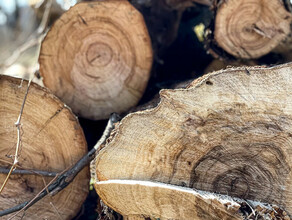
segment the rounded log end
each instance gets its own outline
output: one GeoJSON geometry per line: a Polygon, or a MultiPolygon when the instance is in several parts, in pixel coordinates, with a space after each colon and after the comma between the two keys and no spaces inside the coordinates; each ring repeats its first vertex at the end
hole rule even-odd
{"type": "Polygon", "coordinates": [[[292,19],[292,15],[286,10],[282,2],[278,0],[230,0],[226,1],[222,1],[218,7],[216,14],[214,36],[218,45],[230,54],[239,58],[249,59],[258,58],[270,52],[282,41],[287,37],[290,32],[290,24],[292,19]]]}
{"type": "MultiPolygon", "coordinates": [[[[82,130],[77,119],[67,107],[56,97],[47,90],[33,83],[32,83],[29,88],[21,119],[21,127],[20,131],[21,137],[18,160],[16,170],[44,171],[46,173],[58,173],[63,171],[77,162],[83,155],[87,153],[87,144],[82,130]]],[[[28,83],[15,78],[0,75],[0,167],[9,171],[13,162],[18,137],[15,123],[18,118],[27,88],[28,83]]],[[[48,196],[37,203],[25,211],[25,217],[31,219],[39,219],[40,217],[46,219],[71,219],[77,214],[88,194],[89,178],[88,168],[84,168],[67,188],[53,196],[48,196]]],[[[16,205],[32,199],[51,181],[53,177],[44,176],[37,174],[12,174],[0,196],[0,211],[16,206],[16,205]]],[[[0,177],[1,186],[7,174],[1,172],[0,177]]],[[[12,214],[5,217],[10,218],[12,214]]]]}
{"type": "Polygon", "coordinates": [[[150,71],[152,64],[152,52],[151,41],[145,24],[142,15],[127,1],[105,1],[101,2],[79,3],[66,12],[53,26],[42,43],[39,60],[40,66],[40,72],[44,79],[44,85],[50,89],[69,106],[70,106],[75,113],[83,117],[94,119],[105,119],[113,112],[122,113],[137,104],[145,89],[150,75],[150,71]]]}

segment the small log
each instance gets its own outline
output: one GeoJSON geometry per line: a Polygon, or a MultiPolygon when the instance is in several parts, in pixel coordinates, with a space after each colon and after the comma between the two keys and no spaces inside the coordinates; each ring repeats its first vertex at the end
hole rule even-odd
{"type": "Polygon", "coordinates": [[[106,145],[96,157],[96,173],[99,181],[117,179],[155,181],[207,191],[214,192],[240,198],[254,200],[277,205],[283,208],[291,215],[292,211],[292,171],[292,152],[291,147],[292,115],[292,63],[271,68],[247,67],[235,68],[214,72],[192,82],[187,89],[169,90],[160,91],[161,101],[157,108],[130,114],[123,119],[106,145]]]}
{"type": "Polygon", "coordinates": [[[94,2],[80,3],[76,5],[60,17],[48,33],[42,44],[39,60],[40,64],[40,73],[44,79],[44,85],[71,107],[75,113],[83,117],[94,119],[105,119],[113,112],[121,113],[136,105],[143,94],[149,78],[152,61],[152,53],[151,42],[142,15],[127,1],[102,1],[100,2],[94,2]]]}
{"type": "MultiPolygon", "coordinates": [[[[83,155],[87,153],[87,147],[83,132],[76,117],[72,113],[63,103],[46,89],[32,83],[29,88],[27,97],[22,115],[21,124],[21,142],[17,166],[22,169],[43,171],[59,173],[70,167],[78,161],[83,155]]],[[[27,87],[27,81],[0,75],[0,168],[10,169],[17,142],[17,130],[15,124],[18,118],[27,87]],[[12,155],[12,159],[7,156],[12,155]]],[[[25,211],[25,219],[72,219],[78,212],[88,193],[89,177],[88,167],[78,174],[76,178],[66,189],[54,196],[49,196],[40,201],[25,211]]],[[[4,189],[0,195],[0,211],[10,208],[33,198],[51,181],[53,177],[42,176],[36,172],[35,175],[21,175],[19,174],[11,175],[4,189]]],[[[0,174],[0,184],[2,184],[8,174],[0,174]]],[[[14,214],[6,216],[2,219],[7,219],[14,214]]],[[[22,212],[16,219],[20,219],[22,212]]]]}
{"type": "Polygon", "coordinates": [[[218,45],[230,54],[236,57],[247,59],[258,58],[272,51],[290,32],[290,25],[292,18],[291,14],[286,10],[282,1],[276,0],[219,0],[217,5],[215,23],[214,38],[218,45]]]}

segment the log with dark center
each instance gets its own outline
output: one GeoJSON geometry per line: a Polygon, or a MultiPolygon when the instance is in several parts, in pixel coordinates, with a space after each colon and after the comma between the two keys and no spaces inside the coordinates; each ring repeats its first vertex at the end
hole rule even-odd
{"type": "Polygon", "coordinates": [[[147,84],[149,78],[152,61],[152,53],[151,42],[142,15],[127,1],[105,1],[103,2],[97,2],[81,3],[76,5],[67,12],[56,22],[48,33],[42,44],[39,60],[40,64],[40,72],[44,79],[45,86],[49,88],[79,115],[87,118],[96,119],[105,119],[113,112],[121,113],[136,105],[143,93],[147,84]]]}
{"type": "MultiPolygon", "coordinates": [[[[86,142],[81,128],[76,117],[72,113],[62,102],[47,90],[31,83],[24,106],[21,123],[21,138],[20,149],[18,159],[18,166],[30,169],[32,173],[22,173],[11,175],[4,189],[0,195],[0,211],[10,208],[33,198],[51,181],[53,177],[39,175],[46,172],[35,172],[33,176],[33,170],[47,171],[49,173],[60,173],[74,164],[87,152],[86,142]]],[[[23,100],[27,87],[27,82],[17,79],[0,75],[0,168],[10,169],[17,142],[17,134],[15,124],[19,115],[23,100]]],[[[48,219],[72,219],[78,212],[87,195],[89,180],[88,168],[84,168],[79,174],[73,182],[63,191],[57,195],[48,197],[44,199],[29,209],[25,213],[25,218],[30,219],[37,219],[41,218],[48,219]]],[[[0,183],[2,184],[7,174],[0,173],[0,183]]],[[[4,219],[11,217],[11,215],[7,215],[4,219]]],[[[21,214],[14,219],[20,219],[21,214]]]]}
{"type": "Polygon", "coordinates": [[[276,47],[290,32],[291,14],[286,10],[282,1],[276,0],[227,0],[229,1],[220,0],[218,6],[215,21],[215,34],[214,32],[215,39],[218,45],[230,54],[236,57],[249,59],[260,57],[268,53],[276,47]]]}
{"type": "Polygon", "coordinates": [[[291,170],[292,150],[292,64],[288,64],[271,68],[245,67],[217,71],[196,80],[186,89],[160,91],[161,102],[155,109],[130,114],[124,118],[110,140],[97,157],[96,164],[97,179],[101,181],[114,179],[155,181],[238,197],[277,205],[285,209],[291,216],[292,210],[292,174],[291,170]]]}

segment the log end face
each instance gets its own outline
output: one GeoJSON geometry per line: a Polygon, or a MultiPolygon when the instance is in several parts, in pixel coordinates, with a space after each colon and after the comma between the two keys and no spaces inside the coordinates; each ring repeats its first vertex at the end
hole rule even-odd
{"type": "Polygon", "coordinates": [[[190,189],[159,183],[147,181],[123,180],[109,180],[111,181],[96,182],[95,187],[102,200],[110,207],[124,216],[129,216],[133,219],[149,218],[154,219],[210,219],[215,220],[224,219],[242,219],[239,213],[240,205],[232,200],[231,198],[220,198],[220,196],[209,193],[200,193],[190,189]]]}
{"type": "MultiPolygon", "coordinates": [[[[72,113],[60,100],[44,88],[32,83],[28,91],[27,99],[25,103],[21,121],[21,151],[18,164],[22,169],[29,170],[37,170],[51,172],[60,172],[69,167],[79,160],[87,151],[85,137],[76,117],[72,113]]],[[[0,75],[0,134],[0,167],[8,169],[11,167],[11,160],[5,156],[8,154],[14,154],[17,139],[15,123],[18,117],[27,87],[27,81],[23,81],[10,77],[0,75]]],[[[69,219],[74,217],[77,213],[85,199],[88,193],[88,187],[89,181],[88,168],[85,168],[66,189],[53,197],[44,199],[26,211],[26,218],[39,218],[40,215],[44,218],[53,219],[57,218],[54,209],[50,203],[51,202],[64,219],[69,219]]],[[[28,200],[32,198],[43,189],[45,181],[47,185],[52,179],[52,177],[44,177],[37,175],[12,175],[0,196],[1,210],[9,208],[28,200]]],[[[0,182],[2,184],[7,174],[0,174],[0,182]]]]}
{"type": "Polygon", "coordinates": [[[270,52],[282,41],[287,37],[290,32],[290,25],[292,18],[291,14],[287,11],[282,3],[278,0],[268,1],[269,0],[261,1],[257,0],[241,1],[231,0],[233,1],[226,1],[221,4],[217,10],[215,24],[215,39],[219,46],[233,56],[246,59],[251,59],[258,58],[270,52]]]}
{"type": "Polygon", "coordinates": [[[121,122],[113,139],[103,149],[97,157],[97,170],[100,174],[102,180],[121,179],[148,180],[163,182],[197,189],[225,194],[246,199],[257,200],[278,205],[292,212],[291,191],[292,174],[290,141],[292,124],[290,99],[291,85],[291,68],[289,64],[272,68],[247,68],[243,67],[214,72],[195,81],[187,89],[171,90],[164,90],[160,92],[162,98],[160,104],[154,109],[128,115],[121,122]],[[281,84],[281,89],[277,88],[281,84]]]}
{"type": "Polygon", "coordinates": [[[40,72],[44,79],[44,84],[73,109],[75,113],[86,118],[97,119],[105,119],[113,112],[121,113],[136,105],[143,94],[150,76],[150,71],[152,63],[152,51],[150,38],[142,16],[128,1],[108,1],[104,2],[82,3],[76,5],[62,16],[55,24],[49,32],[42,44],[39,61],[40,63],[40,72]]]}

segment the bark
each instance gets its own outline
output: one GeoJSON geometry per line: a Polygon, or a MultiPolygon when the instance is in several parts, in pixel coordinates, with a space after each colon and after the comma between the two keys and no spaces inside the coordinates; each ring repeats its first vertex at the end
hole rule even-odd
{"type": "Polygon", "coordinates": [[[40,72],[44,79],[44,85],[49,88],[68,105],[72,108],[75,113],[83,117],[94,119],[104,119],[109,117],[110,113],[115,112],[120,113],[125,111],[137,104],[145,89],[150,75],[150,71],[152,63],[152,53],[151,42],[142,16],[128,1],[106,1],[102,2],[94,2],[80,3],[76,5],[67,12],[56,22],[48,33],[42,44],[39,61],[40,63],[40,72]]]}
{"type": "MultiPolygon", "coordinates": [[[[83,155],[87,153],[87,147],[83,132],[76,118],[68,108],[58,99],[47,90],[31,83],[22,114],[21,127],[21,137],[20,152],[17,166],[23,169],[59,173],[77,162],[83,155]]],[[[15,123],[16,122],[20,111],[27,85],[26,81],[5,76],[0,76],[0,108],[1,112],[0,117],[0,168],[10,169],[12,158],[7,157],[13,154],[15,150],[17,139],[15,123]]],[[[25,219],[58,219],[60,215],[62,219],[71,219],[77,214],[88,193],[88,187],[89,181],[88,168],[84,168],[79,174],[73,182],[63,191],[55,196],[51,196],[40,201],[25,212],[25,219]]],[[[11,175],[6,186],[0,196],[0,211],[10,208],[33,198],[54,178],[42,176],[36,172],[34,175],[19,174],[11,175]]],[[[7,175],[0,173],[0,183],[2,184],[7,175]]],[[[12,216],[9,215],[2,219],[7,219],[12,216]]],[[[20,215],[14,219],[20,219],[20,215]]]]}
{"type": "Polygon", "coordinates": [[[214,59],[206,68],[204,71],[204,74],[211,73],[209,72],[217,71],[223,69],[234,67],[247,66],[255,66],[260,65],[254,60],[232,60],[218,59],[214,59]]]}

